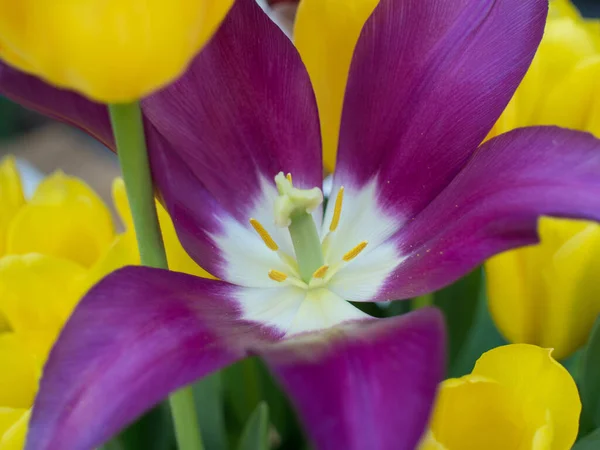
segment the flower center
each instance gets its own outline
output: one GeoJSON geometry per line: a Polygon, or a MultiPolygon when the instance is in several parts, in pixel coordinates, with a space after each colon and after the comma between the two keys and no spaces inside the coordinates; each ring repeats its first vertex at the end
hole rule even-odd
{"type": "Polygon", "coordinates": [[[319,188],[305,189],[298,189],[293,186],[291,174],[285,175],[281,172],[275,177],[275,181],[279,195],[274,204],[275,226],[288,228],[294,248],[295,258],[280,250],[278,245],[260,222],[253,218],[249,219],[251,225],[269,249],[278,253],[279,258],[289,267],[289,274],[276,270],[269,270],[268,275],[272,280],[282,283],[289,283],[306,288],[323,287],[339,269],[359,255],[367,245],[367,241],[362,241],[344,254],[341,261],[328,262],[324,257],[332,235],[338,227],[341,216],[344,192],[343,186],[338,191],[334,207],[334,211],[328,231],[322,240],[311,213],[323,203],[323,194],[319,188]]]}

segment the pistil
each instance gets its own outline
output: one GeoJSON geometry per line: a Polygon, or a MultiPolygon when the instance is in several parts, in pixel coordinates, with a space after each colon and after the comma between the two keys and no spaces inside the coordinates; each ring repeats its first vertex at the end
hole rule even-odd
{"type": "Polygon", "coordinates": [[[301,279],[308,284],[312,278],[314,273],[324,265],[324,261],[319,233],[312,217],[311,212],[321,205],[323,198],[321,190],[317,188],[309,189],[300,189],[293,187],[291,176],[286,177],[283,173],[279,173],[275,178],[276,183],[279,194],[275,206],[275,224],[281,227],[288,227],[294,248],[297,263],[301,279]]]}

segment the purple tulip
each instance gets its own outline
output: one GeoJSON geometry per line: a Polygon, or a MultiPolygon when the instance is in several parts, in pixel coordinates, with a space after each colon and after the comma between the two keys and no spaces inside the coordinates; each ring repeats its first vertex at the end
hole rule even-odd
{"type": "MultiPolygon", "coordinates": [[[[185,248],[197,263],[221,279],[212,281],[150,268],[128,267],[108,276],[86,295],[63,330],[46,367],[31,421],[28,450],[95,448],[173,390],[251,354],[262,356],[290,395],[311,439],[318,449],[413,449],[423,433],[444,367],[443,323],[437,310],[427,309],[392,319],[372,319],[347,302],[398,300],[424,294],[449,284],[497,252],[537,242],[536,224],[540,214],[600,220],[600,142],[588,134],[551,127],[522,128],[480,145],[504,109],[524,75],[542,37],[547,9],[547,0],[382,0],[362,31],[351,66],[342,119],[333,194],[325,214],[319,206],[322,169],[318,116],[309,78],[293,45],[251,0],[238,0],[216,35],[180,80],[142,102],[154,180],[185,248]],[[311,236],[293,240],[300,215],[311,236]]],[[[2,65],[0,69],[0,91],[22,104],[78,126],[112,147],[107,109],[2,65]]]]}

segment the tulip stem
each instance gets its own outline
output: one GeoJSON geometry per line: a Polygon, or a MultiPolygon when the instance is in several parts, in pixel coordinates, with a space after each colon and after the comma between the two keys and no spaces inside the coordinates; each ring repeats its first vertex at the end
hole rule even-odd
{"type": "MultiPolygon", "coordinates": [[[[127,104],[112,104],[108,107],[123,177],[132,215],[142,265],[157,268],[168,269],[166,254],[158,220],[154,195],[154,190],[147,151],[141,110],[138,101],[127,104]]],[[[179,450],[202,450],[203,448],[196,412],[193,393],[190,387],[186,387],[170,395],[170,403],[179,450]]]]}
{"type": "Polygon", "coordinates": [[[154,193],[145,140],[142,117],[139,105],[136,101],[135,103],[109,105],[109,111],[123,177],[132,215],[142,265],[152,267],[166,269],[168,268],[165,250],[159,225],[154,197],[154,193]]]}

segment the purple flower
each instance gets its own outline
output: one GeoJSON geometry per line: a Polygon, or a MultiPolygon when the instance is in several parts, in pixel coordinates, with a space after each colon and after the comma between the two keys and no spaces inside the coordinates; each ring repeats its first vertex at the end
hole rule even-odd
{"type": "MultiPolygon", "coordinates": [[[[263,357],[292,397],[311,439],[319,449],[413,449],[426,424],[437,385],[443,375],[443,326],[438,312],[428,309],[397,318],[378,320],[366,316],[346,301],[377,301],[410,298],[449,284],[495,253],[536,242],[537,217],[544,215],[600,219],[600,142],[587,134],[550,127],[520,129],[481,144],[524,76],[541,38],[547,10],[547,0],[382,0],[363,30],[353,58],[345,99],[332,197],[324,216],[319,206],[322,171],[318,115],[308,76],[293,45],[251,0],[238,0],[218,32],[180,80],[142,103],[154,179],[184,246],[196,262],[223,281],[208,280],[149,268],[126,268],[107,277],[84,298],[65,328],[47,364],[32,418],[28,449],[89,449],[99,444],[173,390],[252,353],[263,357]]],[[[81,127],[111,147],[110,128],[105,108],[2,66],[0,70],[0,90],[21,103],[81,127]]]]}

